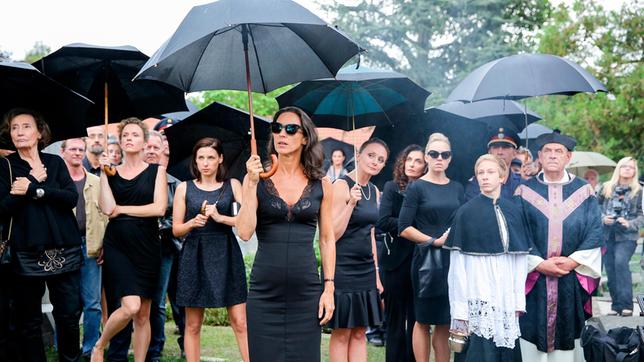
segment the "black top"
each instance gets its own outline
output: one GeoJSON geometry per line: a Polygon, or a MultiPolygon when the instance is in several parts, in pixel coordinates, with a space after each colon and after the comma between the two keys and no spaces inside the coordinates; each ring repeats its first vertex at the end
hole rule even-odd
{"type": "Polygon", "coordinates": [[[389,234],[390,241],[387,250],[383,252],[379,260],[379,265],[387,270],[392,270],[401,265],[403,261],[411,255],[414,249],[415,244],[407,239],[398,236],[398,219],[399,215],[405,195],[405,191],[400,191],[398,184],[393,181],[388,181],[384,186],[383,194],[380,201],[379,218],[375,227],[384,232],[389,234]]]}
{"type": "Polygon", "coordinates": [[[452,180],[448,183],[443,185],[430,182],[422,179],[418,179],[407,187],[406,194],[399,217],[398,227],[399,233],[408,227],[413,226],[423,233],[428,235],[433,238],[439,238],[448,228],[450,223],[450,219],[455,210],[459,208],[464,201],[464,192],[461,184],[452,180]]]}
{"type": "Polygon", "coordinates": [[[54,248],[81,246],[81,240],[76,219],[73,213],[73,208],[77,205],[78,195],[74,183],[70,176],[63,160],[58,156],[42,153],[38,154],[47,171],[47,179],[40,184],[34,177],[29,175],[31,168],[28,162],[24,161],[16,152],[6,157],[11,163],[13,181],[18,177],[28,177],[31,182],[26,195],[10,195],[10,188],[8,164],[5,160],[0,160],[0,216],[8,226],[9,218],[13,217],[13,224],[11,238],[11,247],[18,251],[41,251],[54,248]],[[44,197],[35,200],[36,191],[39,187],[44,191],[44,197]]]}
{"type": "Polygon", "coordinates": [[[456,249],[466,254],[481,255],[495,255],[509,253],[528,253],[530,249],[529,231],[520,203],[500,197],[495,203],[491,198],[481,194],[468,202],[458,209],[453,220],[452,227],[444,247],[448,249],[456,249]],[[500,227],[504,224],[507,229],[509,241],[507,247],[502,243],[500,227]],[[500,209],[502,217],[498,219],[495,207],[500,209]]]}
{"type": "MultiPolygon", "coordinates": [[[[224,181],[222,185],[218,189],[211,191],[206,191],[201,189],[196,185],[194,180],[187,181],[186,190],[187,195],[189,191],[192,198],[186,198],[186,210],[184,220],[189,220],[193,218],[201,212],[201,207],[204,200],[207,200],[210,205],[215,204],[220,215],[232,216],[232,205],[235,201],[231,183],[229,179],[224,181]]],[[[216,222],[211,218],[209,218],[203,227],[194,229],[189,233],[192,235],[213,233],[214,232],[226,234],[232,233],[232,226],[216,222]]]]}

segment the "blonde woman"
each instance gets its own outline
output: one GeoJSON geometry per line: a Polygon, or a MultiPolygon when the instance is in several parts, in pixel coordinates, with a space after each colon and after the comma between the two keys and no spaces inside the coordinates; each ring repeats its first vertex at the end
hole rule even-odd
{"type": "Polygon", "coordinates": [[[447,237],[451,215],[464,203],[464,189],[460,183],[450,180],[445,173],[451,160],[451,146],[448,138],[440,133],[435,133],[430,136],[425,148],[425,160],[428,165],[428,172],[406,188],[406,196],[399,217],[398,223],[400,236],[416,243],[412,264],[412,285],[414,292],[414,306],[416,318],[412,340],[414,355],[417,361],[428,361],[431,350],[429,327],[435,325],[432,344],[436,362],[449,362],[450,354],[447,342],[449,334],[450,313],[447,286],[447,276],[449,265],[449,251],[441,249],[447,237]]]}
{"type": "Polygon", "coordinates": [[[601,206],[602,214],[604,240],[606,241],[605,266],[608,278],[609,291],[612,299],[611,315],[632,316],[633,310],[632,279],[629,267],[629,262],[635,250],[640,227],[644,226],[644,218],[642,208],[642,189],[637,180],[638,170],[637,161],[631,157],[624,157],[618,163],[610,180],[601,187],[598,193],[598,200],[601,206]]]}

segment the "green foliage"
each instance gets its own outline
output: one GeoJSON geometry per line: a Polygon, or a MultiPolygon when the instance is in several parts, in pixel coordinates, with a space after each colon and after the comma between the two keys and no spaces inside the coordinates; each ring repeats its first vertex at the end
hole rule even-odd
{"type": "Polygon", "coordinates": [[[31,50],[30,50],[25,54],[25,58],[23,61],[28,63],[32,63],[51,53],[51,48],[45,44],[41,41],[37,41],[33,46],[31,50]]]}
{"type": "Polygon", "coordinates": [[[534,33],[547,18],[551,10],[548,0],[418,0],[414,1],[396,0],[359,0],[350,2],[345,0],[320,5],[322,9],[336,15],[334,20],[341,29],[346,32],[367,49],[366,61],[377,66],[388,67],[405,74],[434,93],[428,100],[434,104],[440,103],[461,79],[475,68],[491,60],[531,48],[534,33]]]}
{"type": "Polygon", "coordinates": [[[552,96],[529,100],[528,105],[544,117],[544,124],[561,129],[565,133],[573,134],[578,139],[578,149],[600,152],[615,160],[625,156],[636,157],[641,163],[644,158],[644,123],[642,113],[644,106],[644,67],[642,63],[644,40],[642,29],[643,19],[641,5],[635,0],[625,3],[619,11],[606,11],[594,1],[578,1],[570,6],[560,5],[546,24],[540,37],[538,51],[563,56],[577,62],[592,73],[608,87],[610,94],[578,95],[571,97],[552,96]]]}
{"type": "MultiPolygon", "coordinates": [[[[217,102],[223,103],[248,112],[248,101],[247,92],[243,91],[227,90],[202,91],[199,95],[191,98],[191,101],[201,109],[216,101],[217,102]]],[[[289,85],[270,92],[265,95],[260,93],[253,93],[253,110],[255,114],[262,116],[271,116],[278,111],[278,104],[274,98],[293,87],[289,85]]]]}

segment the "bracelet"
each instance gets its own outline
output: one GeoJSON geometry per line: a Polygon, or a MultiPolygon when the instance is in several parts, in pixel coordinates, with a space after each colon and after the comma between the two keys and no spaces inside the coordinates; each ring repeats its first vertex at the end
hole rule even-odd
{"type": "Polygon", "coordinates": [[[379,270],[379,266],[377,266],[375,268],[377,272],[379,270]]]}
{"type": "Polygon", "coordinates": [[[326,278],[325,277],[324,282],[329,282],[334,283],[334,279],[329,278],[326,278]]]}

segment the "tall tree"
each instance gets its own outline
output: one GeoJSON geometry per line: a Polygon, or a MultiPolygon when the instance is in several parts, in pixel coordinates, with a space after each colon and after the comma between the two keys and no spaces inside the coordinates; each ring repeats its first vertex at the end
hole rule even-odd
{"type": "Polygon", "coordinates": [[[41,41],[36,41],[33,46],[25,55],[24,62],[32,63],[51,53],[51,48],[45,44],[41,41]]]}
{"type": "Polygon", "coordinates": [[[365,56],[367,62],[379,66],[386,66],[405,74],[435,94],[428,99],[433,104],[439,103],[463,77],[476,67],[494,59],[531,48],[534,33],[547,18],[551,9],[548,0],[419,0],[412,1],[400,0],[365,0],[351,1],[351,5],[347,5],[345,0],[341,0],[330,4],[320,4],[322,9],[335,15],[335,23],[368,50],[365,56]]]}

